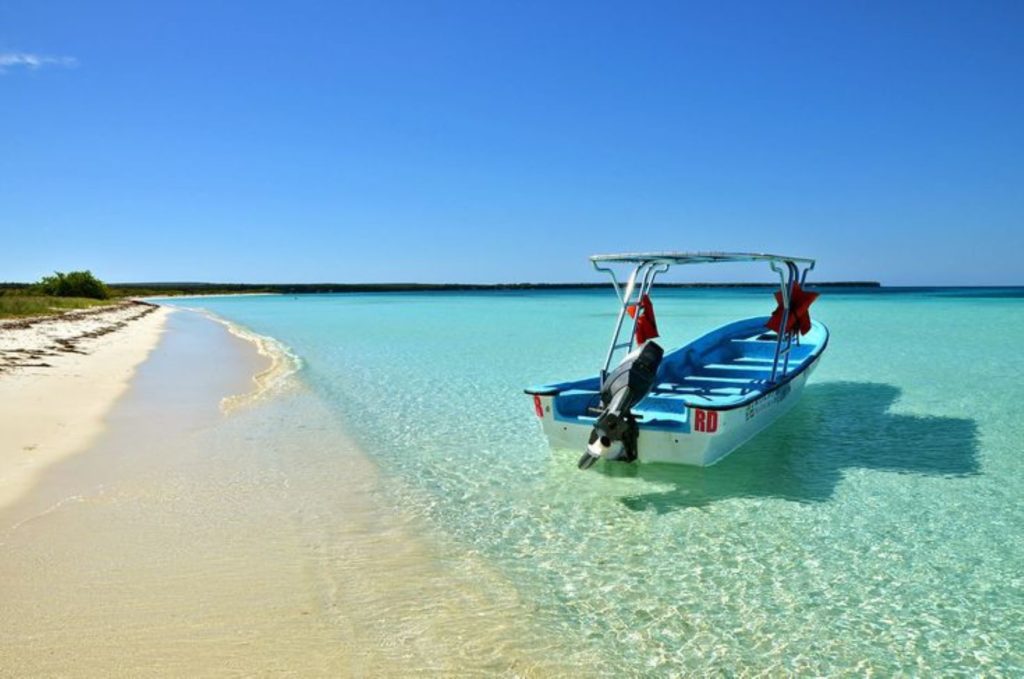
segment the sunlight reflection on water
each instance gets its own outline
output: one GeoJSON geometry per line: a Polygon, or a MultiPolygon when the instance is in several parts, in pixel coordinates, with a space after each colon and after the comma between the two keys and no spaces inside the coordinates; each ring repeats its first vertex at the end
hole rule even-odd
{"type": "MultiPolygon", "coordinates": [[[[564,648],[589,647],[603,659],[598,671],[667,673],[760,671],[832,674],[857,668],[886,673],[1021,672],[1024,641],[1024,598],[1019,573],[1024,554],[1024,513],[1017,499],[1024,489],[1020,448],[1024,426],[1006,407],[1021,396],[1023,309],[1019,298],[825,293],[813,310],[832,330],[832,344],[795,410],[713,469],[605,466],[587,474],[574,469],[578,451],[548,450],[521,391],[528,384],[592,374],[606,347],[614,305],[609,294],[544,292],[532,294],[363,295],[209,300],[206,307],[288,343],[306,362],[302,377],[381,468],[387,499],[466,551],[481,556],[508,579],[546,627],[559,630],[564,648]]],[[[760,291],[668,291],[656,298],[663,335],[681,341],[736,318],[763,314],[772,302],[760,291]]]]}

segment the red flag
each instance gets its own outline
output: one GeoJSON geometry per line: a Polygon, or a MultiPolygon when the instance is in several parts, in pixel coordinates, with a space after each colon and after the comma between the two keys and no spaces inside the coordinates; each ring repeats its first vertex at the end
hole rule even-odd
{"type": "MultiPolygon", "coordinates": [[[[637,320],[635,334],[638,346],[648,340],[659,336],[659,332],[657,328],[653,305],[648,295],[644,294],[639,302],[640,310],[640,315],[637,320]]],[[[636,317],[636,305],[627,305],[627,311],[631,317],[636,317]]]]}
{"type": "MultiPolygon", "coordinates": [[[[804,291],[799,284],[794,282],[790,297],[790,311],[785,332],[792,332],[798,330],[801,335],[806,334],[811,329],[811,319],[809,313],[809,307],[818,297],[819,293],[804,291]]],[[[782,333],[780,328],[784,311],[781,290],[774,293],[778,305],[765,326],[777,333],[782,333]]]]}

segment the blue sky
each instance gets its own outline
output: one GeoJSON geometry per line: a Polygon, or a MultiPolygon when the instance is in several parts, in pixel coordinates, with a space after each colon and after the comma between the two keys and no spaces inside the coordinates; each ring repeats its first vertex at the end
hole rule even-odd
{"type": "MultiPolygon", "coordinates": [[[[1024,2],[672,3],[426,2],[54,2],[7,0],[0,7],[0,280],[31,280],[54,269],[90,268],[109,281],[598,281],[585,262],[589,253],[643,249],[764,250],[819,257],[818,279],[877,279],[890,284],[1024,284],[1024,2]]],[[[691,274],[702,280],[764,278],[757,272],[709,268],[691,274]]]]}

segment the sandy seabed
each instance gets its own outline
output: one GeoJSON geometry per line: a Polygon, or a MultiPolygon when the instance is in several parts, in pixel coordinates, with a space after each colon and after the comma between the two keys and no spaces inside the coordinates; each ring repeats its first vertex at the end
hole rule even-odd
{"type": "MultiPolygon", "coordinates": [[[[547,635],[532,624],[536,613],[502,577],[473,555],[429,535],[400,509],[382,503],[377,466],[348,438],[333,413],[296,379],[275,398],[257,398],[247,407],[225,407],[225,398],[263,389],[276,360],[244,333],[196,313],[161,309],[76,344],[76,352],[53,351],[52,327],[33,346],[45,353],[32,359],[50,366],[11,368],[0,375],[6,503],[0,510],[0,676],[529,676],[578,674],[580,660],[545,653],[547,635]]],[[[82,334],[83,329],[67,326],[63,335],[82,334]]]]}

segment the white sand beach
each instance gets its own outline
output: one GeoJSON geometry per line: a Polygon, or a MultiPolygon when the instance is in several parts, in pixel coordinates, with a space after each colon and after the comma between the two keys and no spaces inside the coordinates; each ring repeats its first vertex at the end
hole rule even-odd
{"type": "Polygon", "coordinates": [[[132,374],[157,344],[170,309],[137,302],[126,303],[50,317],[0,321],[0,508],[14,503],[29,490],[40,471],[72,454],[87,449],[103,430],[105,415],[128,386],[132,374]]]}

